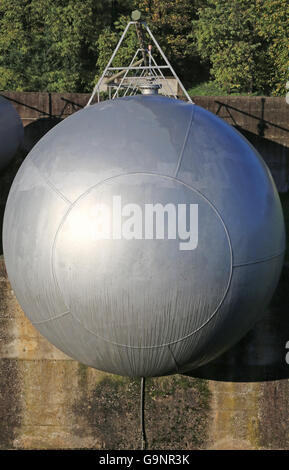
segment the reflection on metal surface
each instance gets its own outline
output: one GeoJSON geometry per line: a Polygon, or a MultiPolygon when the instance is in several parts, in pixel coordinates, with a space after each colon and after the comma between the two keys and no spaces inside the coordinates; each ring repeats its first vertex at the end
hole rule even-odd
{"type": "MultiPolygon", "coordinates": [[[[82,362],[96,368],[123,375],[143,377],[188,371],[212,360],[241,338],[254,323],[272,296],[280,275],[285,244],[283,217],[278,195],[271,177],[262,159],[241,135],[219,118],[195,105],[159,96],[138,96],[103,102],[79,111],[52,129],[33,149],[23,164],[13,184],[6,209],[4,227],[4,248],[8,274],[17,297],[26,314],[44,336],[63,351],[82,362]],[[143,215],[147,205],[163,207],[197,207],[191,227],[188,218],[185,226],[190,233],[197,220],[198,238],[192,249],[180,250],[181,231],[175,230],[176,236],[147,237],[139,236],[128,207],[143,215]],[[106,208],[98,222],[98,230],[103,230],[116,195],[127,210],[121,212],[122,221],[131,231],[132,237],[90,236],[95,227],[95,208],[106,208]]],[[[168,230],[168,214],[163,219],[168,230]]]]}

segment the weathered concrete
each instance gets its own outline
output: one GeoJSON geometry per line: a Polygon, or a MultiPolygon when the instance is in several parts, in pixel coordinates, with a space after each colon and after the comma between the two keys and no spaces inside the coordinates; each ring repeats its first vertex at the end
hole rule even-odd
{"type": "MultiPolygon", "coordinates": [[[[34,449],[71,448],[139,448],[139,382],[103,373],[84,366],[72,360],[45,340],[30,323],[19,306],[10,286],[5,269],[3,257],[0,257],[0,336],[1,340],[0,363],[0,448],[34,449]]],[[[151,448],[202,448],[206,444],[209,416],[209,391],[205,381],[187,377],[173,376],[168,378],[152,379],[148,382],[147,411],[148,438],[151,448]]]]}
{"type": "MultiPolygon", "coordinates": [[[[2,256],[0,265],[0,448],[37,449],[81,448],[130,449],[139,448],[139,382],[99,372],[73,361],[46,341],[33,327],[20,308],[8,281],[2,256]]],[[[289,402],[289,381],[261,382],[227,382],[179,376],[148,380],[147,388],[146,415],[148,440],[151,449],[192,449],[197,448],[232,449],[289,448],[289,402]]]]}

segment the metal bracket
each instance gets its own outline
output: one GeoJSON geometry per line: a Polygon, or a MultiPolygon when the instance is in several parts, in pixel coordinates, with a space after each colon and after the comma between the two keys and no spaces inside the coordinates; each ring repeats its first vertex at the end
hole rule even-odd
{"type": "Polygon", "coordinates": [[[113,99],[124,96],[132,96],[138,93],[139,91],[153,93],[157,93],[158,89],[161,89],[161,94],[178,99],[178,91],[173,89],[171,79],[174,78],[184,97],[188,102],[193,103],[193,102],[158,43],[147,24],[143,21],[129,21],[113,53],[102,74],[94,88],[89,100],[86,106],[90,106],[96,94],[97,96],[97,101],[100,101],[101,86],[106,85],[109,95],[109,99],[113,99]],[[142,40],[139,42],[141,47],[137,49],[128,66],[118,67],[113,67],[113,62],[128,31],[132,25],[136,25],[136,32],[139,39],[140,35],[140,29],[144,28],[159,54],[163,60],[163,64],[158,64],[152,53],[152,44],[148,48],[144,48],[143,36],[141,32],[142,40]]]}

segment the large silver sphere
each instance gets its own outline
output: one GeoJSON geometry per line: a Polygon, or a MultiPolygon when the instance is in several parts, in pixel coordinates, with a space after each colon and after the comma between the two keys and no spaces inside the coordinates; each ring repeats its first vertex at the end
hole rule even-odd
{"type": "Polygon", "coordinates": [[[0,171],[4,169],[8,165],[12,159],[22,141],[24,133],[23,126],[20,118],[17,112],[12,104],[8,100],[1,96],[0,97],[0,171]]]}
{"type": "Polygon", "coordinates": [[[240,134],[216,116],[195,105],[157,96],[138,96],[103,102],[79,111],[49,131],[33,149],[22,165],[11,189],[5,213],[4,230],[4,251],[8,274],[17,297],[26,314],[39,331],[61,350],[82,362],[98,369],[129,376],[154,376],[189,370],[210,361],[242,337],[265,309],[277,284],[282,264],[285,245],[283,217],[278,195],[269,172],[260,156],[240,134]],[[164,233],[163,240],[149,230],[146,238],[132,223],[132,214],[140,210],[144,219],[146,204],[169,204],[179,213],[185,208],[177,227],[193,232],[191,243],[183,234],[164,233]],[[102,231],[113,211],[120,217],[121,227],[105,238],[102,231]],[[100,207],[104,208],[101,217],[95,210],[100,207]],[[193,208],[190,220],[187,208],[193,208]],[[187,226],[181,226],[186,215],[187,226]],[[98,229],[103,236],[95,236],[98,229]],[[126,237],[121,232],[125,225],[126,237]]]}

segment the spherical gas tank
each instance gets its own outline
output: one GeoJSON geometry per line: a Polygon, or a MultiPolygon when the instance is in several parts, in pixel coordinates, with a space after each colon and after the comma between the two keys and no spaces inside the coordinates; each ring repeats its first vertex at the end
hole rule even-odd
{"type": "Polygon", "coordinates": [[[1,96],[0,97],[0,172],[9,164],[21,143],[23,138],[24,132],[22,123],[20,118],[17,112],[12,104],[8,100],[1,96]]]}
{"type": "Polygon", "coordinates": [[[128,376],[155,376],[190,370],[208,362],[227,349],[247,332],[268,304],[279,279],[285,246],[283,217],[278,194],[267,167],[254,149],[240,134],[218,117],[195,105],[159,96],[137,96],[102,102],[86,108],[72,115],[47,133],[32,150],[17,174],[10,192],[4,219],[4,252],[9,277],[17,298],[29,319],[44,336],[61,350],[85,364],[101,370],[128,376]]]}

